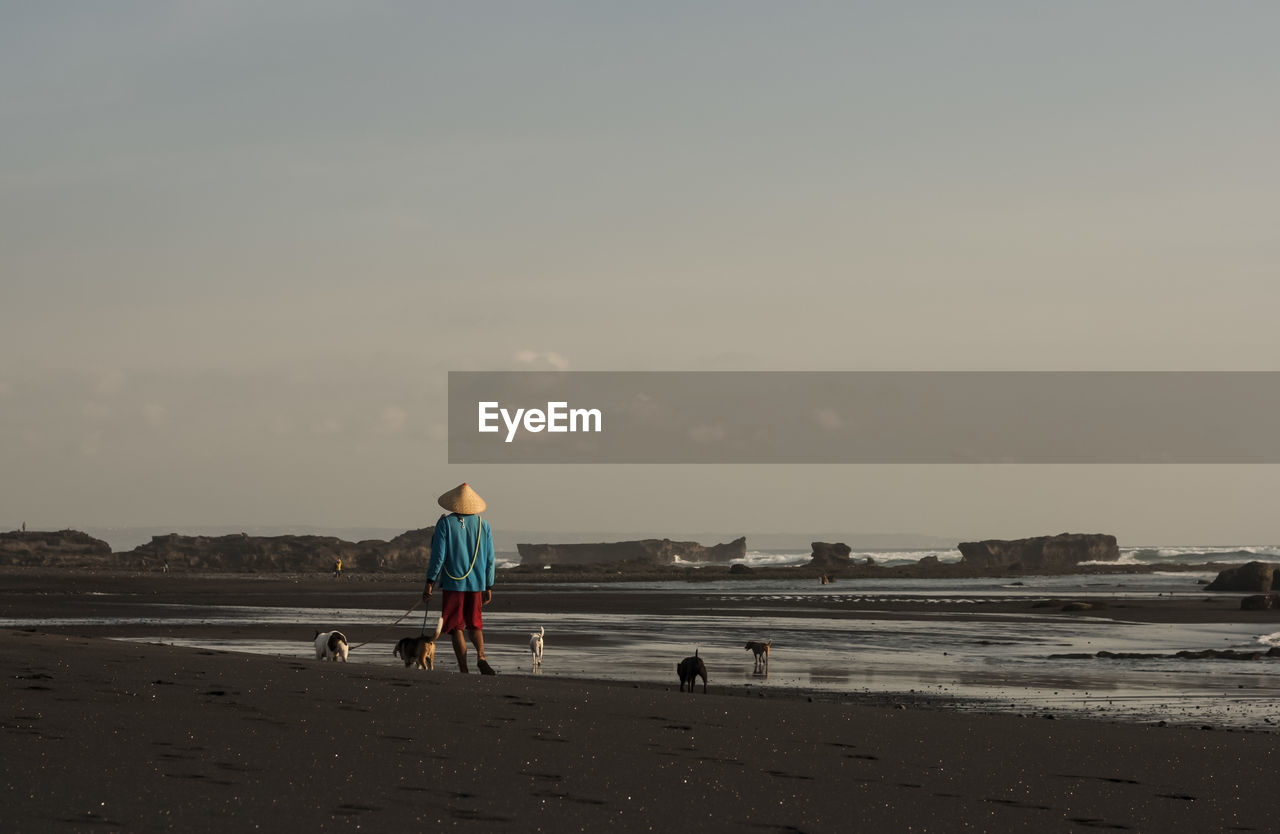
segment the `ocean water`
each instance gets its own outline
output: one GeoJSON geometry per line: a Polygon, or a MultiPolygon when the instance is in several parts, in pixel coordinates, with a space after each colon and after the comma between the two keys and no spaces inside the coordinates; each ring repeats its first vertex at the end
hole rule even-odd
{"type": "MultiPolygon", "coordinates": [[[[1145,546],[1120,548],[1120,558],[1115,562],[1087,563],[1082,564],[1115,564],[1153,567],[1210,564],[1235,564],[1255,560],[1264,561],[1280,559],[1280,545],[1251,545],[1186,546],[1145,546]]],[[[914,564],[927,557],[935,557],[942,563],[957,563],[963,558],[957,548],[928,549],[854,550],[850,557],[856,562],[863,562],[869,558],[881,566],[901,566],[914,564]]],[[[734,560],[752,567],[783,567],[804,565],[810,560],[811,550],[748,550],[744,559],[734,560]]],[[[501,552],[496,555],[499,568],[513,567],[519,564],[518,553],[501,552]]],[[[694,569],[710,565],[692,560],[687,561],[677,558],[677,566],[694,569]]]]}
{"type": "MultiPolygon", "coordinates": [[[[1096,563],[1155,567],[1164,566],[1237,563],[1255,560],[1266,561],[1280,558],[1280,545],[1252,545],[1189,546],[1145,546],[1120,548],[1120,558],[1115,562],[1096,563]]],[[[963,558],[957,548],[939,549],[854,550],[850,557],[856,562],[862,562],[869,558],[880,566],[900,566],[914,564],[927,557],[935,557],[942,563],[957,563],[963,558]]],[[[782,566],[796,566],[806,564],[812,555],[810,550],[748,550],[745,559],[737,560],[751,567],[782,566]]],[[[701,563],[680,561],[681,565],[692,568],[703,567],[701,563]]],[[[518,558],[512,560],[507,553],[511,565],[518,564],[518,558]]]]}

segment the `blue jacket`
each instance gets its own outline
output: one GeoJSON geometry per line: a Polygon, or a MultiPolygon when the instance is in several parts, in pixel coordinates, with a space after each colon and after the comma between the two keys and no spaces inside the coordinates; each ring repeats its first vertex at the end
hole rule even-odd
{"type": "Polygon", "coordinates": [[[426,580],[442,590],[457,591],[482,591],[491,588],[495,580],[495,561],[491,528],[479,515],[461,515],[455,513],[442,516],[435,525],[426,580]]]}

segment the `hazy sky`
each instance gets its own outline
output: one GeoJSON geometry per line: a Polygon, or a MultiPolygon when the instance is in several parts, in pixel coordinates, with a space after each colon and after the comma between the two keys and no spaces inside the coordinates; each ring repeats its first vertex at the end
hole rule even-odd
{"type": "Polygon", "coordinates": [[[423,526],[436,518],[435,496],[466,479],[487,499],[495,526],[540,530],[921,532],[966,537],[1006,537],[1068,531],[1115,532],[1124,543],[1277,543],[1280,466],[448,466],[445,452],[448,370],[1279,370],[1280,148],[1280,5],[1260,2],[660,3],[0,2],[0,528],[123,525],[423,526]]]}

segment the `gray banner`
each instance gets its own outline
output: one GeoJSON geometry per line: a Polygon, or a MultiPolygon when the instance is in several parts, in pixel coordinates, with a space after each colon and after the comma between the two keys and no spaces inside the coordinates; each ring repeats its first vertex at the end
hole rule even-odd
{"type": "Polygon", "coordinates": [[[1280,463],[1280,372],[450,372],[449,377],[449,463],[1141,463],[1280,463]]]}

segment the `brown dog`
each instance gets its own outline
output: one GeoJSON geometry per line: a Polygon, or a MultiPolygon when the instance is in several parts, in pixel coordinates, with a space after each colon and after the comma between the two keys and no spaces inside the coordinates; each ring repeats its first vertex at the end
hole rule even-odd
{"type": "Polygon", "coordinates": [[[415,663],[417,669],[428,670],[434,670],[435,644],[433,637],[426,635],[415,637],[405,637],[398,641],[392,654],[402,659],[406,668],[415,663]]]}
{"type": "Polygon", "coordinates": [[[753,671],[758,672],[767,671],[771,640],[766,642],[752,641],[748,641],[745,645],[745,649],[753,651],[755,664],[753,671]]]}
{"type": "Polygon", "coordinates": [[[701,676],[703,684],[703,694],[707,693],[707,670],[704,661],[700,658],[695,649],[695,655],[684,659],[677,666],[677,671],[680,681],[680,691],[684,691],[685,684],[688,683],[688,691],[692,694],[696,678],[701,676]]]}

